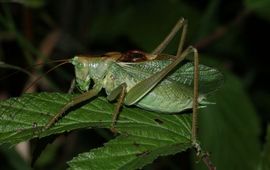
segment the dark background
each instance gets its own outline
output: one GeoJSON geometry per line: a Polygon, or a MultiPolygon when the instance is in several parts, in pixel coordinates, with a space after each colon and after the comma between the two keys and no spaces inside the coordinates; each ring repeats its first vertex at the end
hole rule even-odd
{"type": "MultiPolygon", "coordinates": [[[[66,65],[55,70],[48,74],[43,75],[47,70],[55,65],[49,61],[70,58],[77,54],[100,54],[110,51],[119,51],[123,52],[135,49],[151,52],[163,39],[180,17],[187,18],[189,25],[186,45],[193,45],[200,51],[202,63],[215,66],[227,75],[227,72],[237,78],[241,83],[241,89],[246,93],[243,100],[249,100],[249,106],[256,115],[256,123],[258,127],[257,140],[262,150],[265,140],[266,128],[270,118],[269,65],[268,59],[269,55],[270,23],[270,1],[244,0],[195,0],[191,1],[185,0],[171,0],[167,1],[157,0],[138,0],[134,1],[114,0],[109,1],[103,0],[86,0],[76,1],[68,0],[48,1],[38,0],[6,1],[0,0],[0,61],[27,69],[36,77],[40,76],[44,78],[28,88],[28,92],[47,91],[58,91],[67,92],[73,77],[73,69],[71,65],[66,65]]],[[[87,130],[80,132],[74,132],[58,139],[58,144],[46,154],[53,158],[60,158],[56,160],[46,158],[38,164],[37,169],[56,168],[66,168],[65,162],[79,153],[101,145],[109,139],[110,135],[106,138],[92,130],[87,130]],[[80,143],[80,147],[74,147],[71,140],[69,144],[67,139],[71,139],[76,136],[76,142],[80,143]]],[[[10,76],[14,70],[1,67],[0,72],[0,95],[1,99],[20,95],[32,80],[26,74],[20,73],[10,76]]],[[[153,165],[149,165],[146,169],[191,169],[190,151],[176,155],[158,159],[153,165]]],[[[10,157],[10,153],[17,155],[3,147],[0,151],[0,167],[16,167],[10,157]]],[[[166,53],[175,54],[177,47],[178,38],[166,49],[166,53]]],[[[242,98],[233,93],[229,92],[232,98],[239,97],[237,105],[241,105],[242,98]]],[[[220,169],[226,169],[226,163],[219,165],[220,169]]],[[[232,84],[229,79],[225,80],[227,84],[232,84]]],[[[217,164],[223,161],[215,158],[217,164]]],[[[234,156],[233,152],[226,156],[234,156]]],[[[246,162],[238,162],[240,166],[246,162]]],[[[250,130],[246,127],[247,135],[250,130]]],[[[238,164],[230,167],[239,167],[238,164]]],[[[240,114],[245,116],[245,112],[240,114]]],[[[237,121],[241,122],[241,117],[237,121]]],[[[219,147],[223,146],[222,142],[219,147]]]]}

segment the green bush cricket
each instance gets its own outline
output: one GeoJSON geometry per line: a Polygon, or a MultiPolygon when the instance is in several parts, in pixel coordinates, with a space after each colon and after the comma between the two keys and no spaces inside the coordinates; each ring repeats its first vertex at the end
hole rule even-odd
{"type": "Polygon", "coordinates": [[[153,111],[168,113],[178,113],[189,108],[193,110],[192,117],[192,135],[191,137],[193,144],[196,144],[197,128],[197,109],[199,104],[203,105],[206,94],[217,89],[222,79],[222,74],[218,71],[212,68],[203,65],[199,65],[199,59],[197,50],[191,46],[184,50],[183,49],[184,42],[187,30],[187,23],[184,19],[180,19],[176,24],[172,30],[158,47],[150,54],[134,50],[126,53],[114,52],[110,52],[100,56],[76,56],[68,61],[75,66],[76,83],[80,90],[85,92],[69,101],[44,127],[44,131],[55,124],[63,115],[66,111],[77,104],[87,100],[97,95],[103,87],[106,91],[108,100],[111,101],[118,99],[117,105],[112,115],[112,120],[111,129],[115,130],[116,121],[122,104],[129,106],[135,105],[141,108],[153,111]],[[176,56],[162,54],[162,52],[170,42],[182,28],[181,36],[176,56]],[[194,64],[190,62],[184,64],[180,66],[180,64],[189,54],[193,54],[194,60],[194,64]],[[95,85],[89,90],[91,80],[95,85]],[[199,94],[199,89],[202,90],[199,94]]]}

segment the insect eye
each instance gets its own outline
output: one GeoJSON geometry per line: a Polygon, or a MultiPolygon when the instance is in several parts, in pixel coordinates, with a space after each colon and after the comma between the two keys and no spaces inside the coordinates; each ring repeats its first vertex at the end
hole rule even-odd
{"type": "Polygon", "coordinates": [[[78,62],[75,67],[77,68],[75,69],[82,69],[83,68],[83,64],[79,62],[78,62]]]}

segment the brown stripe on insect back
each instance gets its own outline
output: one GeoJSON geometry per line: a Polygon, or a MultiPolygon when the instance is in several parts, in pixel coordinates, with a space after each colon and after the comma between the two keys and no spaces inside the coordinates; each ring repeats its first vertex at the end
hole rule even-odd
{"type": "Polygon", "coordinates": [[[80,60],[90,61],[94,59],[94,60],[98,58],[102,60],[106,60],[108,59],[116,61],[120,58],[121,58],[122,54],[123,53],[117,52],[109,52],[99,55],[78,55],[76,56],[80,58],[80,60]]]}
{"type": "Polygon", "coordinates": [[[144,52],[139,50],[132,50],[128,51],[124,53],[122,53],[122,55],[118,60],[118,61],[125,62],[138,62],[147,61],[149,60],[147,56],[145,55],[148,55],[144,52]]]}
{"type": "Polygon", "coordinates": [[[101,55],[101,57],[110,58],[117,60],[120,58],[121,58],[122,54],[123,53],[117,52],[108,52],[106,53],[101,55]]]}

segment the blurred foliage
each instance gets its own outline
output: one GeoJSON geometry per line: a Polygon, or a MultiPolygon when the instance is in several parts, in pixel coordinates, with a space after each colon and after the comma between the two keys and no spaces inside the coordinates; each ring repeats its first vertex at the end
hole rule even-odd
{"type": "MultiPolygon", "coordinates": [[[[196,46],[201,54],[201,60],[204,64],[215,66],[224,72],[226,79],[224,86],[212,99],[216,104],[201,110],[199,128],[201,143],[210,153],[214,164],[220,169],[269,169],[269,136],[266,129],[270,119],[269,112],[270,83],[266,80],[269,75],[268,63],[264,60],[269,54],[267,53],[270,27],[270,0],[225,1],[217,0],[202,0],[198,1],[176,0],[163,1],[159,0],[138,0],[134,1],[114,0],[110,1],[102,0],[81,1],[67,0],[50,1],[34,0],[1,0],[0,5],[0,61],[27,69],[37,76],[41,75],[53,65],[48,61],[69,58],[76,54],[98,54],[110,51],[125,51],[133,49],[138,49],[150,52],[156,47],[180,17],[185,17],[189,22],[187,45],[191,44],[196,46]],[[38,63],[49,63],[40,67],[32,67],[38,63]]],[[[100,146],[111,138],[112,134],[105,131],[84,130],[73,132],[63,137],[58,138],[53,144],[58,147],[43,153],[37,163],[39,169],[62,169],[66,167],[66,162],[78,154],[100,146]]],[[[34,91],[67,91],[73,74],[72,66],[64,66],[45,76],[46,78],[36,83],[34,91]]],[[[0,72],[1,76],[0,93],[1,98],[20,95],[25,87],[31,79],[23,73],[9,76],[13,71],[1,68],[0,72]]],[[[199,162],[199,166],[192,165],[188,151],[174,156],[161,157],[151,165],[146,166],[145,169],[193,169],[206,169],[205,165],[199,162]]],[[[0,169],[19,169],[28,165],[11,149],[7,149],[4,144],[0,150],[0,169]]],[[[175,54],[178,38],[166,49],[166,53],[175,54]]],[[[30,142],[31,150],[35,146],[36,140],[30,142]]]]}
{"type": "Polygon", "coordinates": [[[247,8],[248,9],[253,11],[257,13],[259,16],[264,17],[264,18],[269,20],[270,16],[269,7],[270,9],[270,2],[267,0],[245,0],[245,4],[247,8]]]}
{"type": "Polygon", "coordinates": [[[11,3],[18,3],[24,5],[26,7],[37,8],[42,7],[45,3],[45,1],[43,0],[3,0],[0,2],[11,3]]]}
{"type": "Polygon", "coordinates": [[[224,71],[226,81],[222,89],[219,90],[215,95],[208,99],[217,103],[217,104],[202,110],[199,124],[201,128],[200,129],[201,143],[212,152],[213,161],[218,168],[219,169],[256,169],[258,165],[260,150],[260,144],[258,137],[260,134],[258,117],[257,116],[254,108],[249,98],[248,98],[243,90],[243,86],[239,80],[231,74],[224,71]],[[240,100],[242,104],[238,104],[240,100]]]}

